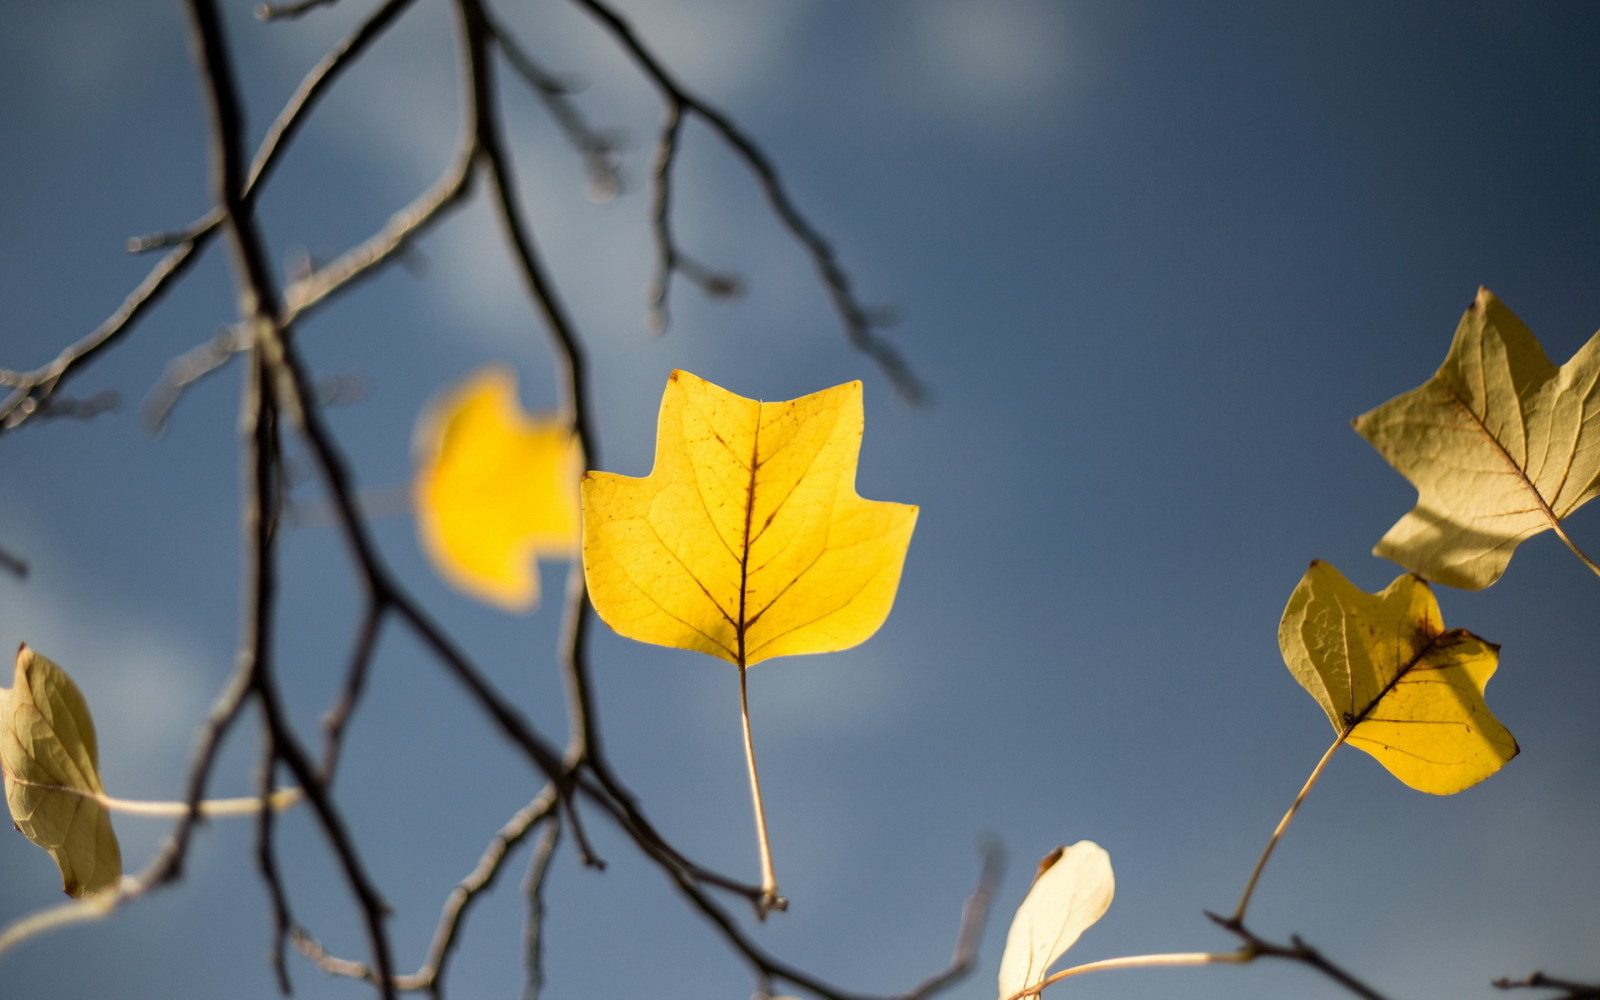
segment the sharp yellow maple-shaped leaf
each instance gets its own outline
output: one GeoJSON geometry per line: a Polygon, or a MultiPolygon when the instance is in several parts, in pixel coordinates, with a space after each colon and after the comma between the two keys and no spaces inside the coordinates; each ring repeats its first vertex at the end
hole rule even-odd
{"type": "Polygon", "coordinates": [[[673,371],[662,397],[654,469],[645,479],[600,472],[586,472],[582,485],[584,570],[591,599],[600,617],[618,633],[642,641],[709,653],[738,666],[744,739],[762,866],[762,890],[757,915],[786,906],[777,890],[752,743],[746,687],[747,667],[769,657],[840,650],[862,642],[880,626],[891,609],[917,513],[916,506],[862,499],[855,491],[855,474],[863,430],[862,384],[854,381],[786,402],[764,403],[738,396],[684,371],[673,371]]]}
{"type": "Polygon", "coordinates": [[[1342,740],[1369,753],[1407,786],[1437,795],[1458,792],[1489,777],[1520,751],[1515,739],[1487,709],[1483,689],[1498,665],[1498,647],[1462,629],[1445,631],[1436,600],[1423,579],[1403,574],[1377,595],[1361,591],[1330,565],[1319,561],[1312,564],[1289,599],[1279,630],[1280,647],[1289,670],[1325,711],[1342,740]]]}
{"type": "Polygon", "coordinates": [[[98,752],[94,726],[85,700],[72,680],[56,664],[22,644],[17,652],[13,688],[0,690],[0,754],[7,803],[18,829],[52,856],[61,870],[64,891],[77,898],[116,887],[121,875],[121,853],[106,809],[99,800],[104,794],[98,767],[98,752]]]}
{"type": "Polygon", "coordinates": [[[660,412],[655,467],[647,479],[590,471],[583,480],[584,566],[593,604],[603,620],[620,634],[646,642],[702,651],[745,668],[768,657],[841,650],[862,642],[880,626],[891,608],[917,514],[915,506],[861,499],[853,485],[863,426],[861,384],[851,382],[787,402],[765,403],[740,397],[684,371],[669,377],[660,412]]]}
{"type": "Polygon", "coordinates": [[[488,368],[474,375],[431,405],[418,424],[419,465],[414,488],[419,531],[425,549],[441,575],[454,586],[482,600],[512,610],[530,610],[538,600],[537,557],[571,555],[577,546],[579,528],[577,486],[582,464],[581,444],[559,418],[525,418],[517,404],[515,376],[504,368],[488,368]]]}
{"type": "Polygon", "coordinates": [[[1445,362],[1429,381],[1356,419],[1355,428],[1418,489],[1418,504],[1386,533],[1373,552],[1437,582],[1468,589],[1485,588],[1501,576],[1518,542],[1550,528],[1598,574],[1600,569],[1574,546],[1559,522],[1600,491],[1600,333],[1559,369],[1551,363],[1528,328],[1488,290],[1482,288],[1460,322],[1445,362]]]}
{"type": "Polygon", "coordinates": [[[998,978],[1000,1000],[1008,1000],[1026,992],[1036,996],[1052,964],[1075,943],[1083,931],[1100,919],[1110,906],[1114,893],[1114,878],[1108,853],[1092,841],[1081,841],[1070,846],[1057,848],[1041,861],[1036,877],[1015,915],[1007,936],[998,978]]]}

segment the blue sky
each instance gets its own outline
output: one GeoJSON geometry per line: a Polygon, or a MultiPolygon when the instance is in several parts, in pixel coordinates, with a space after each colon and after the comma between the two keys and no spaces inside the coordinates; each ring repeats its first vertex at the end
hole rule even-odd
{"type": "MultiPolygon", "coordinates": [[[[983,835],[1001,839],[1012,858],[976,974],[950,995],[991,997],[1005,926],[1040,854],[1085,837],[1111,851],[1119,896],[1073,957],[1229,948],[1200,911],[1230,909],[1266,837],[1331,737],[1322,714],[1282,667],[1275,636],[1284,601],[1313,557],[1375,591],[1401,571],[1368,552],[1415,494],[1349,427],[1349,419],[1428,378],[1479,284],[1501,296],[1561,363],[1600,326],[1600,7],[1584,3],[775,2],[757,5],[662,0],[622,5],[684,79],[763,142],[868,299],[898,310],[891,336],[934,392],[930,406],[909,409],[843,337],[806,259],[768,214],[746,172],[698,125],[686,133],[675,223],[696,256],[744,276],[745,299],[715,304],[680,282],[665,336],[645,332],[648,154],[659,112],[651,92],[582,16],[559,5],[503,12],[546,66],[579,82],[584,112],[625,141],[623,197],[591,204],[576,157],[512,79],[504,110],[533,224],[592,355],[603,469],[645,474],[665,375],[682,367],[747,396],[783,400],[858,377],[867,384],[860,493],[922,507],[896,609],[878,635],[854,651],[762,663],[751,675],[752,708],[779,876],[793,908],[752,932],[783,956],[851,989],[898,992],[944,963],[983,835]]],[[[1440,590],[1444,619],[1503,645],[1488,701],[1524,750],[1499,776],[1450,799],[1413,793],[1354,750],[1337,758],[1267,871],[1252,920],[1265,936],[1300,933],[1392,997],[1489,996],[1489,979],[1536,970],[1595,980],[1600,663],[1590,641],[1600,584],[1548,533],[1522,545],[1502,582],[1479,594],[1440,590]]],[[[0,644],[25,641],[71,670],[96,710],[108,790],[127,797],[176,798],[198,721],[232,669],[241,622],[237,367],[190,390],[159,439],[143,431],[138,405],[172,359],[233,319],[232,277],[218,246],[129,338],[71,385],[74,393],[118,392],[123,406],[90,422],[48,421],[0,440],[0,545],[31,563],[26,581],[0,575],[0,644]]],[[[206,135],[179,4],[86,2],[0,12],[0,366],[31,369],[104,320],[151,264],[121,250],[128,237],[181,226],[207,209],[206,135]]],[[[301,341],[317,374],[357,377],[365,395],[328,417],[378,507],[410,476],[413,422],[431,394],[488,361],[515,365],[530,409],[555,402],[546,342],[488,214],[474,204],[421,243],[418,268],[390,270],[303,324],[301,341]]],[[[445,894],[536,783],[413,642],[389,633],[338,789],[390,903],[399,965],[414,967],[445,894]]],[[[365,236],[443,170],[458,126],[451,27],[443,5],[421,4],[318,112],[259,206],[278,260],[331,255],[365,236]]],[[[0,995],[269,997],[268,915],[247,822],[204,830],[183,886],[0,958],[0,995]]],[[[635,644],[600,630],[592,646],[600,714],[616,764],[662,829],[696,859],[756,877],[732,669],[710,658],[635,644]]],[[[548,996],[745,997],[750,977],[656,874],[595,821],[605,874],[559,855],[550,898],[548,996]]],[[[384,554],[531,720],[560,737],[564,697],[551,658],[559,609],[512,617],[453,593],[433,576],[403,513],[374,522],[384,554]]],[[[286,539],[280,666],[295,721],[310,735],[333,694],[360,606],[337,536],[312,523],[286,539]]],[[[239,3],[229,23],[255,136],[303,73],[369,6],[347,0],[296,22],[258,25],[239,3]]],[[[1256,967],[1109,974],[1053,988],[1065,997],[1345,996],[1302,968],[1256,967]]],[[[513,996],[520,989],[520,862],[470,924],[452,995],[513,996]]],[[[296,913],[341,952],[364,958],[353,911],[306,816],[288,816],[281,841],[296,913]]],[[[60,882],[47,857],[18,837],[0,837],[0,921],[56,901],[60,882]]],[[[224,754],[216,794],[252,788],[256,723],[248,720],[224,754]]],[[[141,868],[167,829],[159,821],[118,819],[129,869],[141,868]]],[[[296,995],[322,1000],[370,993],[295,963],[296,995]]],[[[1600,515],[1584,509],[1569,521],[1577,542],[1600,550],[1600,515]]]]}

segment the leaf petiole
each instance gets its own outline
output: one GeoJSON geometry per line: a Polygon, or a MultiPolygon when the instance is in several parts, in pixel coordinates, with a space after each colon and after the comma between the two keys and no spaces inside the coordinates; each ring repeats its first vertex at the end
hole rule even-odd
{"type": "Polygon", "coordinates": [[[1231,926],[1242,925],[1244,916],[1259,879],[1278,842],[1333,755],[1346,741],[1354,727],[1347,726],[1336,738],[1315,766],[1301,789],[1271,835],[1247,882],[1239,902],[1233,914],[1224,924],[1231,926]]]}
{"type": "Polygon", "coordinates": [[[762,895],[757,904],[757,916],[763,920],[768,911],[785,910],[788,904],[786,899],[779,895],[772,858],[757,767],[754,752],[747,694],[746,667],[740,666],[738,670],[740,686],[740,703],[745,753],[751,788],[762,873],[762,895]]]}
{"type": "MultiPolygon", "coordinates": [[[[189,803],[179,801],[153,801],[124,799],[69,786],[44,784],[9,775],[14,784],[77,795],[95,802],[108,810],[125,814],[156,817],[181,817],[190,811],[189,803]]],[[[262,808],[261,797],[252,797],[201,800],[197,805],[199,815],[210,818],[259,814],[262,808]]],[[[304,797],[300,788],[284,788],[276,791],[268,798],[268,807],[275,812],[283,811],[297,804],[304,797]]]]}
{"type": "Polygon", "coordinates": [[[1064,979],[1093,972],[1140,968],[1196,966],[1214,964],[1247,964],[1255,959],[1257,952],[1247,947],[1232,952],[1214,953],[1201,952],[1181,953],[1168,953],[1128,956],[1099,960],[1068,968],[1048,976],[1033,986],[1001,1000],[1021,1000],[1036,996],[1046,987],[1064,979]]]}
{"type": "Polygon", "coordinates": [[[1559,519],[1553,522],[1553,529],[1559,538],[1590,571],[1600,577],[1600,565],[1598,565],[1580,549],[1565,531],[1559,519]]]}

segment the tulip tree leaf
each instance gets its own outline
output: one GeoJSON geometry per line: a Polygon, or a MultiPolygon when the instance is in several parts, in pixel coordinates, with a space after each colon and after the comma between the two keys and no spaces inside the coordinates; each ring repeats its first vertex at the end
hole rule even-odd
{"type": "Polygon", "coordinates": [[[1518,542],[1553,527],[1600,491],[1600,333],[1560,368],[1551,363],[1528,328],[1488,290],[1482,288],[1460,322],[1446,360],[1428,382],[1359,417],[1353,426],[1418,489],[1418,504],[1386,533],[1373,552],[1436,582],[1468,589],[1486,588],[1502,574],[1518,542]]]}
{"type": "Polygon", "coordinates": [[[418,423],[419,465],[414,486],[418,526],[423,546],[440,574],[454,586],[475,597],[509,610],[530,610],[538,601],[537,557],[569,557],[579,540],[577,486],[582,460],[581,445],[566,423],[553,417],[525,417],[518,407],[514,374],[500,367],[478,372],[431,405],[418,423]]]}
{"type": "Polygon", "coordinates": [[[1289,599],[1279,630],[1281,652],[1292,674],[1322,707],[1342,739],[1372,755],[1402,782],[1418,790],[1440,795],[1458,792],[1491,776],[1520,751],[1515,739],[1487,709],[1483,689],[1497,667],[1499,647],[1461,629],[1445,631],[1436,600],[1424,580],[1404,574],[1376,595],[1359,590],[1332,566],[1319,561],[1312,564],[1289,599]]]}
{"type": "Polygon", "coordinates": [[[585,571],[592,600],[601,618],[620,634],[642,641],[705,652],[745,668],[767,657],[840,650],[861,643],[883,623],[892,604],[918,509],[914,506],[861,499],[854,483],[863,422],[861,383],[851,382],[787,402],[765,403],[741,397],[679,370],[669,377],[660,412],[654,470],[646,479],[589,471],[582,484],[585,571]]]}
{"type": "Polygon", "coordinates": [[[0,754],[7,803],[17,828],[54,858],[60,869],[66,894],[81,897],[116,887],[121,875],[121,856],[108,811],[101,802],[104,792],[99,773],[96,733],[85,699],[65,671],[24,644],[17,651],[13,688],[0,690],[0,754]]]}
{"type": "Polygon", "coordinates": [[[1069,847],[1058,847],[1041,861],[1036,877],[1013,919],[1002,956],[998,982],[1000,1000],[1007,1000],[1025,992],[1036,995],[1052,964],[1075,943],[1083,931],[1097,922],[1110,906],[1114,893],[1114,878],[1108,853],[1092,841],[1081,841],[1069,847]]]}

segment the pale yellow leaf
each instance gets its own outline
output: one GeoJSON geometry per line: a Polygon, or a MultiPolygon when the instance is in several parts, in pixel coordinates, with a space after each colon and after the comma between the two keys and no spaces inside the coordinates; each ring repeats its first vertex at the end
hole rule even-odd
{"type": "Polygon", "coordinates": [[[1080,841],[1070,846],[1057,848],[1040,863],[1038,874],[1017,911],[1010,928],[1001,961],[998,982],[1000,1000],[1006,1000],[1026,991],[1034,993],[1048,974],[1050,966],[1077,941],[1081,934],[1103,916],[1113,900],[1115,883],[1108,852],[1092,841],[1080,841]]]}
{"type": "Polygon", "coordinates": [[[617,632],[637,640],[705,652],[744,667],[770,657],[837,650],[862,642],[880,626],[891,609],[917,512],[914,506],[862,499],[855,491],[855,472],[863,428],[861,384],[851,382],[791,401],[763,403],[736,395],[680,370],[668,380],[661,407],[654,470],[644,479],[591,471],[583,479],[584,563],[591,598],[600,616],[617,632]]]}
{"type": "Polygon", "coordinates": [[[436,400],[423,415],[418,425],[418,467],[414,487],[419,532],[424,548],[442,577],[469,595],[511,610],[530,610],[538,601],[537,558],[570,558],[578,542],[577,484],[581,470],[581,446],[566,423],[554,417],[525,417],[517,404],[515,376],[504,368],[487,368],[436,400]]]}
{"type": "Polygon", "coordinates": [[[1498,647],[1462,629],[1446,631],[1436,601],[1424,580],[1404,574],[1376,595],[1359,590],[1328,563],[1313,562],[1288,601],[1279,630],[1280,648],[1290,671],[1327,714],[1336,732],[1346,735],[1346,741],[1372,755],[1404,784],[1432,794],[1452,794],[1486,779],[1519,752],[1517,742],[1487,708],[1483,689],[1498,665],[1498,647]]]}
{"type": "Polygon", "coordinates": [[[1501,576],[1516,546],[1527,537],[1552,528],[1600,491],[1600,333],[1560,368],[1551,363],[1528,328],[1488,290],[1482,289],[1462,318],[1445,361],[1429,381],[1356,419],[1355,428],[1418,489],[1418,504],[1386,533],[1373,551],[1435,582],[1470,589],[1485,588],[1501,576]]]}
{"type": "Polygon", "coordinates": [[[23,644],[17,653],[13,688],[0,690],[0,757],[7,803],[18,829],[53,856],[61,871],[64,891],[77,898],[115,887],[121,875],[121,855],[108,812],[99,800],[104,793],[98,769],[98,750],[93,722],[83,696],[64,670],[23,644]]]}

